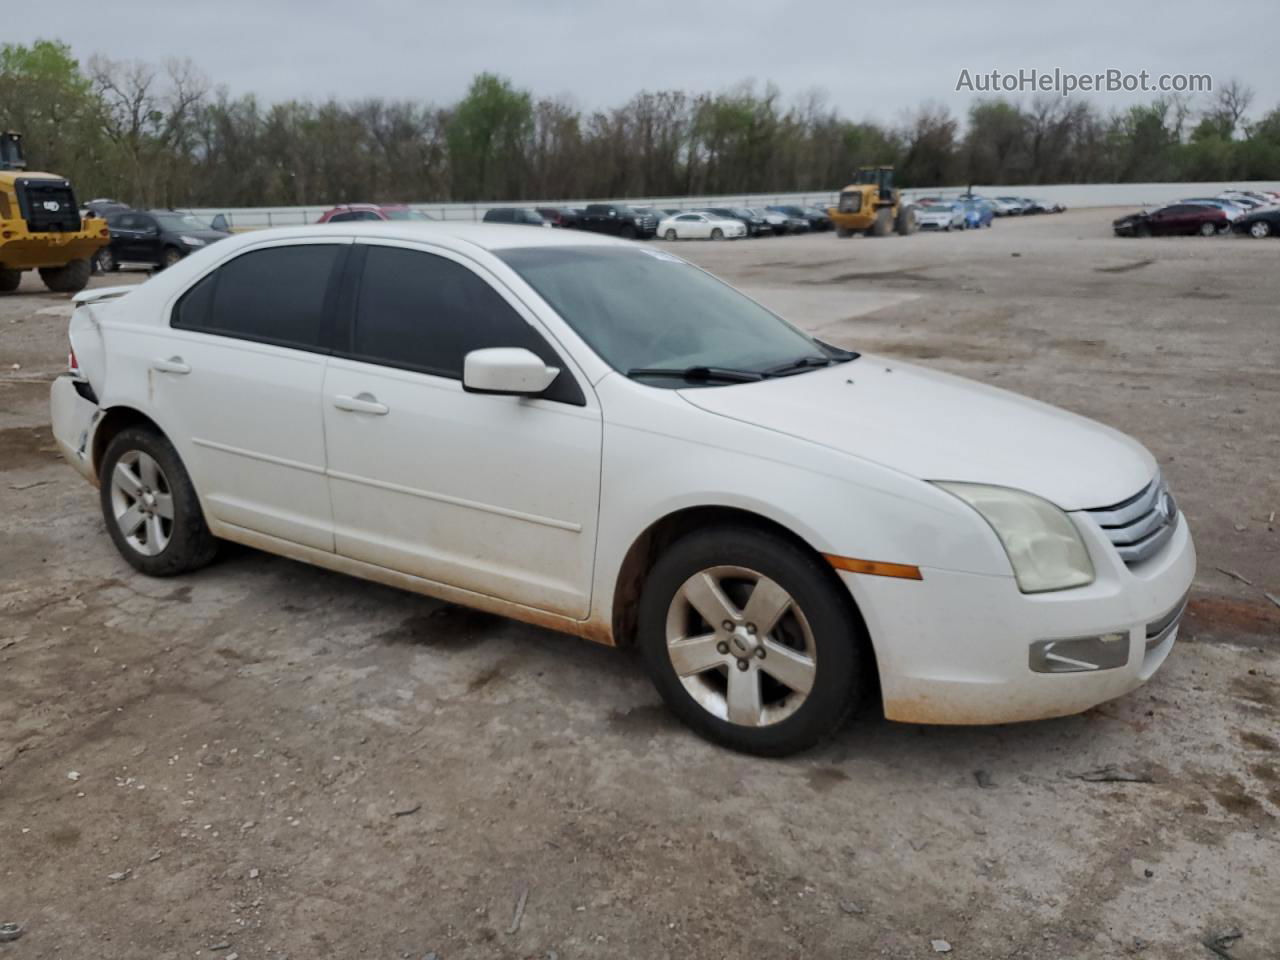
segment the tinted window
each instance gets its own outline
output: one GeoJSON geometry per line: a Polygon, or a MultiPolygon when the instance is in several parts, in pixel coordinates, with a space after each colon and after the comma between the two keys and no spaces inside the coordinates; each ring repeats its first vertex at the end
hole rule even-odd
{"type": "Polygon", "coordinates": [[[488,222],[510,222],[513,218],[513,212],[507,209],[493,209],[486,212],[483,219],[488,222]]]}
{"type": "Polygon", "coordinates": [[[246,339],[314,349],[323,345],[322,327],[326,301],[342,247],[331,243],[277,247],[249,252],[233,259],[196,285],[178,302],[172,325],[246,339]]]}
{"type": "MultiPolygon", "coordinates": [[[[526,347],[552,366],[564,368],[564,362],[549,345],[486,281],[464,266],[447,259],[419,251],[369,245],[361,279],[352,334],[351,353],[355,358],[461,380],[465,354],[473,350],[491,347],[526,347]]],[[[581,392],[571,375],[565,370],[547,393],[548,398],[583,403],[581,392]]]]}
{"type": "Polygon", "coordinates": [[[352,221],[362,219],[359,214],[350,212],[345,212],[332,215],[327,222],[341,222],[352,221]]]}

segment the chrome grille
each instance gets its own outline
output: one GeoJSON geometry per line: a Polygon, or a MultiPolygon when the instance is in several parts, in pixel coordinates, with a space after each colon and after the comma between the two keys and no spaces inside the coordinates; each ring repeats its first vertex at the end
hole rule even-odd
{"type": "Polygon", "coordinates": [[[1177,526],[1179,513],[1177,505],[1158,473],[1155,478],[1139,493],[1118,504],[1087,511],[1101,527],[1125,563],[1131,566],[1142,562],[1154,556],[1172,536],[1177,526]]]}

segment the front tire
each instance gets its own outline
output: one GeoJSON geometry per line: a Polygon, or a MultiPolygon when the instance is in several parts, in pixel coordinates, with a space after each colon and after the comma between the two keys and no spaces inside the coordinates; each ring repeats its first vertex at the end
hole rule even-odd
{"type": "Polygon", "coordinates": [[[130,427],[120,432],[109,443],[101,464],[100,501],[108,532],[120,553],[133,567],[150,576],[165,577],[193,571],[210,563],[217,553],[217,541],[208,529],[192,482],[171,442],[150,427],[130,427]]]}
{"type": "Polygon", "coordinates": [[[178,248],[170,246],[164,249],[161,260],[161,267],[166,269],[174,266],[183,259],[183,254],[178,248]]]}
{"type": "Polygon", "coordinates": [[[11,269],[0,268],[0,293],[10,293],[16,291],[20,285],[21,281],[22,271],[11,269]]]}
{"type": "Polygon", "coordinates": [[[723,231],[719,228],[714,228],[711,233],[711,240],[723,240],[724,236],[723,231]]]}
{"type": "Polygon", "coordinates": [[[835,732],[858,704],[867,685],[860,628],[835,577],[816,555],[780,535],[737,526],[721,526],[692,532],[669,547],[651,570],[640,595],[638,641],[653,682],[673,713],[704,738],[732,749],[764,756],[783,756],[811,747],[835,732]]]}
{"type": "Polygon", "coordinates": [[[668,229],[664,235],[664,239],[668,241],[673,241],[677,240],[677,233],[675,229],[668,229]]]}
{"type": "Polygon", "coordinates": [[[1217,229],[1212,221],[1207,221],[1202,223],[1199,229],[1200,235],[1204,237],[1211,237],[1217,234],[1217,229]]]}
{"type": "Polygon", "coordinates": [[[43,282],[50,291],[60,293],[77,293],[89,283],[92,271],[90,262],[86,259],[72,260],[62,267],[40,268],[39,273],[43,282]]]}
{"type": "Polygon", "coordinates": [[[1269,222],[1264,220],[1258,220],[1249,225],[1249,233],[1253,238],[1262,239],[1268,237],[1271,233],[1271,226],[1269,222]]]}

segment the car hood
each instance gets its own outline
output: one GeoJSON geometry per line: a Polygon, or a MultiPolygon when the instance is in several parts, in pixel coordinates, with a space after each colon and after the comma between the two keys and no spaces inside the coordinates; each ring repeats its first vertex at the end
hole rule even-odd
{"type": "Polygon", "coordinates": [[[210,243],[232,236],[232,234],[221,231],[209,229],[203,229],[187,230],[172,230],[167,233],[176,236],[192,237],[210,243]]]}
{"type": "Polygon", "coordinates": [[[835,449],[921,479],[973,482],[1011,487],[1036,494],[1068,511],[1115,505],[1142,489],[1157,471],[1155,460],[1141,444],[1113,429],[1074,414],[985,384],[889,359],[865,355],[856,360],[807,373],[755,383],[679,391],[687,401],[703,410],[835,449]]]}

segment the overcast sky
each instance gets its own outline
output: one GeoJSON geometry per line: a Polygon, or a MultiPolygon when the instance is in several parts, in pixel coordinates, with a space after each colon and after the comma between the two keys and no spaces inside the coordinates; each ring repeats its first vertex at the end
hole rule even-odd
{"type": "MultiPolygon", "coordinates": [[[[963,3],[922,0],[866,3],[853,0],[458,0],[237,0],[168,4],[147,0],[62,0],[43,6],[38,17],[8,17],[3,40],[61,39],[83,60],[98,52],[115,59],[190,57],[215,85],[266,99],[382,96],[449,103],[460,97],[475,72],[499,71],[537,95],[569,95],[584,109],[616,105],[642,90],[719,91],[747,79],[776,82],[788,100],[817,87],[849,118],[894,121],[929,99],[963,113],[976,94],[955,90],[961,70],[1016,72],[1020,67],[1088,73],[1113,68],[1131,72],[1211,74],[1218,85],[1235,76],[1257,90],[1253,116],[1280,103],[1276,48],[1280,6],[1277,0],[1243,0],[1221,5],[1165,0],[1084,0],[1051,8],[1030,2],[963,3]]],[[[1155,94],[1089,94],[1105,108],[1153,98],[1155,94]]]]}

